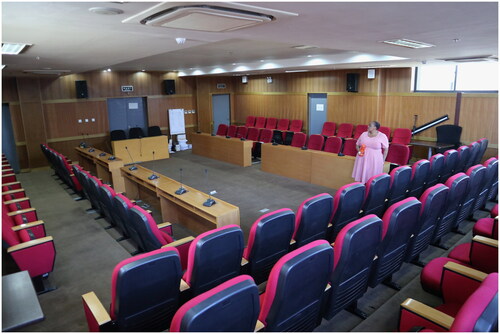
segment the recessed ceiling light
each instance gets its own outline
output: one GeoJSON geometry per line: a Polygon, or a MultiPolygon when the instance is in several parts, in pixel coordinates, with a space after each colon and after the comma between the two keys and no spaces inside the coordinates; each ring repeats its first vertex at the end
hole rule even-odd
{"type": "Polygon", "coordinates": [[[96,14],[105,15],[118,15],[124,13],[124,11],[120,9],[108,7],[91,7],[93,8],[89,8],[89,11],[96,14]]]}
{"type": "Polygon", "coordinates": [[[110,72],[111,72],[111,69],[109,68],[105,71],[110,72]]]}
{"type": "Polygon", "coordinates": [[[295,73],[304,72],[308,72],[308,70],[286,70],[285,73],[295,73]]]}
{"type": "Polygon", "coordinates": [[[392,40],[387,40],[382,42],[384,43],[398,46],[416,49],[421,48],[435,47],[436,46],[428,43],[427,43],[405,39],[396,39],[392,40]]]}
{"type": "Polygon", "coordinates": [[[33,44],[19,43],[9,43],[5,42],[7,43],[2,43],[2,54],[11,55],[15,55],[19,54],[24,51],[27,47],[31,46],[33,44]]]}
{"type": "Polygon", "coordinates": [[[293,48],[302,50],[313,49],[317,48],[319,47],[308,45],[300,45],[296,46],[291,47],[293,48]]]}
{"type": "Polygon", "coordinates": [[[176,43],[182,45],[180,44],[185,44],[186,40],[187,39],[182,37],[178,37],[174,39],[176,40],[176,43]]]}

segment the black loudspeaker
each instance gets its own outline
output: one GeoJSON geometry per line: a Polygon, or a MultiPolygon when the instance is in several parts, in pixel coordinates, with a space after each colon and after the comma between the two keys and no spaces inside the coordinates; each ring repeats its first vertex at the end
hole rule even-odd
{"type": "Polygon", "coordinates": [[[359,73],[347,73],[347,81],[346,90],[349,92],[358,92],[359,73]]]}
{"type": "Polygon", "coordinates": [[[88,94],[87,83],[85,80],[81,80],[79,81],[75,81],[76,93],[76,97],[79,98],[88,98],[88,94]]]}
{"type": "Polygon", "coordinates": [[[167,79],[168,80],[164,80],[164,84],[165,94],[170,95],[176,94],[175,93],[175,80],[167,79]]]}

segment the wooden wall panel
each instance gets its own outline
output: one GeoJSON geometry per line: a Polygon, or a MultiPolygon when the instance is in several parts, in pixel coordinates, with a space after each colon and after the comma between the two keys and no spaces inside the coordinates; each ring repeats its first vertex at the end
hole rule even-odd
{"type": "Polygon", "coordinates": [[[232,94],[234,90],[235,78],[231,77],[196,77],[196,94],[197,114],[199,125],[199,130],[208,133],[212,131],[213,124],[212,109],[212,94],[230,94],[231,108],[231,120],[235,118],[234,114],[235,110],[234,103],[234,97],[232,94]],[[217,83],[222,83],[226,85],[226,89],[217,89],[217,83]]]}
{"type": "Polygon", "coordinates": [[[346,95],[343,94],[339,95],[328,95],[328,109],[327,120],[338,124],[343,123],[351,123],[356,125],[361,124],[367,124],[371,121],[380,119],[378,109],[378,104],[377,102],[379,97],[370,95],[352,94],[346,95]]]}
{"type": "Polygon", "coordinates": [[[19,100],[17,89],[17,87],[16,78],[12,78],[10,77],[8,78],[2,78],[2,101],[3,103],[12,102],[18,102],[19,100]]]}
{"type": "Polygon", "coordinates": [[[461,141],[466,144],[484,137],[488,138],[490,147],[492,145],[498,149],[498,94],[462,94],[461,109],[459,124],[463,128],[461,137],[461,141]]]}
{"type": "Polygon", "coordinates": [[[14,137],[16,142],[24,142],[25,140],[25,136],[23,124],[22,115],[19,103],[9,103],[9,108],[11,116],[12,124],[14,133],[14,137]]]}
{"type": "MultiPolygon", "coordinates": [[[[168,113],[168,109],[172,109],[181,108],[187,110],[196,110],[195,101],[192,95],[180,96],[173,95],[166,97],[149,97],[147,101],[148,105],[148,121],[150,125],[157,125],[164,128],[169,126],[168,113]]],[[[196,114],[185,114],[185,123],[186,127],[192,127],[197,125],[197,119],[196,114]]]]}

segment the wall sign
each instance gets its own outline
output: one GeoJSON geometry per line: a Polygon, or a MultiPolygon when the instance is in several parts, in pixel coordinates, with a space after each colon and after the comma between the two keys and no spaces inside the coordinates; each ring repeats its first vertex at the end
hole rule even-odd
{"type": "Polygon", "coordinates": [[[124,92],[131,92],[133,91],[133,87],[132,85],[129,85],[125,86],[121,86],[121,91],[124,92]]]}
{"type": "Polygon", "coordinates": [[[216,87],[218,88],[216,89],[224,89],[226,88],[226,84],[224,83],[218,83],[216,87]]]}

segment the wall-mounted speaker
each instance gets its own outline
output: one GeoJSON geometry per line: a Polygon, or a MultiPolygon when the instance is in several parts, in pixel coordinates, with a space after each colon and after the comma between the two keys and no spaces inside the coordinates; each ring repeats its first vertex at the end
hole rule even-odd
{"type": "Polygon", "coordinates": [[[77,98],[88,98],[88,93],[87,82],[84,80],[77,80],[79,81],[75,81],[76,95],[77,98]]]}
{"type": "Polygon", "coordinates": [[[358,92],[359,73],[347,73],[347,79],[346,90],[349,92],[358,92]]]}
{"type": "Polygon", "coordinates": [[[171,95],[175,94],[175,80],[169,79],[165,80],[164,81],[164,90],[166,95],[171,95]]]}

